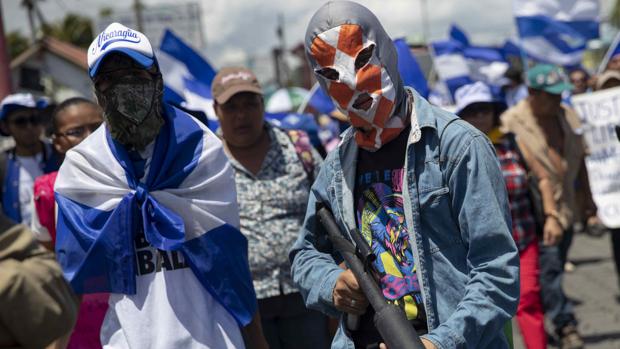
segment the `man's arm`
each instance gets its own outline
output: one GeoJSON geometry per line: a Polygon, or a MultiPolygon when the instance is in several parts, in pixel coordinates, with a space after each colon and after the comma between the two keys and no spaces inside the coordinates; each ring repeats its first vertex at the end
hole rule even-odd
{"type": "Polygon", "coordinates": [[[310,192],[306,215],[298,238],[288,255],[292,265],[291,272],[294,282],[298,286],[308,308],[317,310],[331,316],[337,317],[341,314],[335,307],[333,301],[333,292],[337,279],[344,270],[339,267],[330,254],[331,248],[323,229],[316,216],[316,202],[326,202],[325,188],[327,184],[324,165],[322,167],[310,192]]]}
{"type": "Polygon", "coordinates": [[[269,346],[264,336],[262,328],[260,314],[258,310],[257,310],[254,316],[249,324],[242,329],[242,333],[246,347],[253,349],[268,349],[269,346]]]}
{"type": "Polygon", "coordinates": [[[441,348],[483,348],[489,344],[488,340],[500,333],[504,325],[516,312],[519,296],[519,260],[518,251],[511,235],[511,221],[505,184],[494,150],[487,140],[480,134],[471,138],[461,139],[457,161],[448,170],[448,183],[451,194],[453,214],[458,221],[463,241],[468,245],[467,262],[469,271],[465,294],[453,314],[425,337],[441,348]]]}

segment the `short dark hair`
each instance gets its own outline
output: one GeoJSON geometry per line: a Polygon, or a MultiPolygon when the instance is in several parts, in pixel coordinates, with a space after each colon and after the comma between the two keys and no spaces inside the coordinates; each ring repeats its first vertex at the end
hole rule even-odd
{"type": "Polygon", "coordinates": [[[72,106],[83,104],[91,105],[97,109],[101,109],[99,105],[91,100],[81,97],[74,97],[67,99],[60,103],[54,110],[52,114],[52,121],[50,127],[49,134],[53,134],[57,132],[57,127],[58,115],[63,111],[68,108],[72,106]]]}
{"type": "Polygon", "coordinates": [[[524,83],[523,82],[523,71],[519,68],[514,66],[510,66],[505,73],[504,76],[510,80],[518,84],[524,83]]]}
{"type": "Polygon", "coordinates": [[[569,70],[568,74],[569,78],[574,72],[582,72],[584,75],[586,80],[588,80],[590,77],[590,75],[587,70],[586,70],[582,67],[576,67],[569,70]]]}

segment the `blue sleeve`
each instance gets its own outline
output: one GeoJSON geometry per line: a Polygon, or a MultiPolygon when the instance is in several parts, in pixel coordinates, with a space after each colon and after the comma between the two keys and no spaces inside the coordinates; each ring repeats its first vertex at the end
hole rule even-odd
{"type": "Polygon", "coordinates": [[[454,163],[447,170],[447,179],[451,195],[453,214],[458,221],[462,237],[468,248],[467,260],[468,272],[468,282],[465,288],[466,293],[451,316],[425,336],[440,348],[484,348],[502,331],[503,326],[515,315],[519,299],[519,258],[518,251],[511,234],[511,221],[505,184],[494,149],[487,139],[480,134],[467,139],[456,149],[461,149],[454,163]]]}
{"type": "Polygon", "coordinates": [[[310,193],[306,215],[298,238],[290,251],[289,256],[292,265],[291,272],[294,281],[301,293],[308,308],[317,310],[331,316],[339,316],[340,312],[334,307],[332,295],[337,278],[343,271],[332,256],[332,248],[321,225],[317,220],[316,213],[316,202],[321,202],[329,206],[325,193],[327,183],[325,166],[322,166],[310,193]]]}

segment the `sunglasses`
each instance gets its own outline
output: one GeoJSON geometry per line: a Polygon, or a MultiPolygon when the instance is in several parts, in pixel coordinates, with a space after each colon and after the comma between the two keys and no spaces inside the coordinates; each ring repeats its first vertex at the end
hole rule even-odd
{"type": "Polygon", "coordinates": [[[20,128],[24,128],[29,124],[33,126],[37,126],[42,124],[42,122],[41,118],[37,115],[30,115],[28,116],[19,116],[10,121],[11,124],[20,128]]]}
{"type": "Polygon", "coordinates": [[[88,131],[88,135],[89,134],[95,131],[103,122],[98,122],[94,123],[88,124],[69,129],[64,132],[58,132],[54,133],[55,138],[56,137],[78,138],[80,139],[84,137],[88,131]]]}

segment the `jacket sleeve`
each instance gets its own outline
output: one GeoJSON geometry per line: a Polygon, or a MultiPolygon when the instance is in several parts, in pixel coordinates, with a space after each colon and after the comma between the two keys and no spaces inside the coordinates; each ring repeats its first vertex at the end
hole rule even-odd
{"type": "Polygon", "coordinates": [[[33,240],[31,232],[22,225],[18,225],[0,234],[0,301],[3,305],[0,309],[0,341],[8,341],[12,343],[0,343],[0,347],[7,345],[16,345],[26,348],[41,348],[71,331],[75,323],[78,309],[78,300],[65,280],[61,270],[53,255],[33,240]]]}
{"type": "Polygon", "coordinates": [[[437,344],[439,348],[484,348],[502,331],[504,325],[515,315],[519,299],[519,257],[517,248],[511,234],[511,220],[505,184],[493,147],[481,133],[458,141],[460,154],[455,157],[455,161],[447,169],[447,178],[452,200],[452,212],[459,226],[462,239],[468,248],[467,256],[468,276],[465,294],[452,315],[429,333],[426,337],[437,344]]]}
{"type": "Polygon", "coordinates": [[[325,193],[327,183],[325,166],[322,166],[310,193],[306,215],[298,238],[289,252],[289,258],[292,265],[291,272],[293,279],[304,299],[307,307],[324,313],[331,316],[339,316],[340,312],[334,308],[332,294],[337,278],[343,271],[331,255],[332,248],[321,225],[316,216],[316,206],[318,202],[328,205],[325,193]]]}

